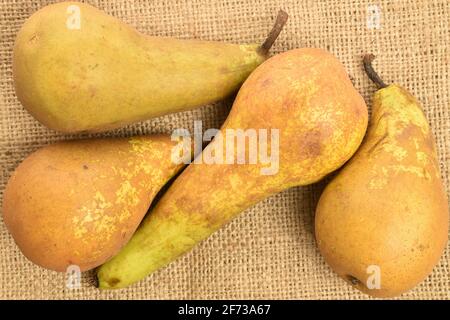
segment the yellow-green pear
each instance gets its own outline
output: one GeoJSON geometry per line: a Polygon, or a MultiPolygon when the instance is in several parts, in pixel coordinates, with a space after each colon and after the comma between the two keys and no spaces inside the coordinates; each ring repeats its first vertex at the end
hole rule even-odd
{"type": "Polygon", "coordinates": [[[386,85],[374,71],[371,65],[373,55],[365,55],[364,64],[369,76],[381,88],[373,96],[373,111],[367,135],[359,150],[325,189],[317,206],[315,225],[316,238],[321,252],[334,271],[357,289],[376,297],[389,297],[396,296],[411,289],[429,275],[441,256],[448,238],[448,202],[439,171],[439,164],[432,132],[418,101],[407,91],[396,84],[386,85]]]}
{"type": "Polygon", "coordinates": [[[26,109],[38,120],[49,128],[63,132],[102,131],[170,113],[186,110],[220,100],[235,92],[255,67],[266,59],[269,50],[287,20],[287,14],[281,11],[271,33],[263,44],[238,45],[212,41],[183,40],[166,37],[152,37],[144,35],[115,18],[87,4],[75,2],[62,2],[47,6],[33,14],[24,24],[16,38],[13,57],[13,77],[17,96],[26,109]]]}
{"type": "Polygon", "coordinates": [[[61,142],[39,149],[26,158],[16,169],[9,180],[4,193],[3,208],[4,221],[18,246],[27,258],[40,266],[57,271],[65,271],[68,266],[77,265],[82,271],[91,269],[103,263],[116,253],[129,240],[147,211],[153,199],[162,186],[178,172],[184,165],[172,162],[171,155],[176,145],[168,136],[150,136],[143,137],[82,140],[61,142]]]}
{"type": "Polygon", "coordinates": [[[143,278],[148,274],[168,264],[206,238],[241,212],[267,197],[290,187],[316,182],[345,163],[357,149],[363,138],[367,124],[367,109],[364,101],[354,88],[342,64],[332,54],[320,49],[307,48],[288,51],[270,58],[255,70],[244,83],[222,128],[205,150],[178,177],[145,219],[132,238],[119,254],[98,269],[99,287],[105,289],[123,288],[143,278]]]}

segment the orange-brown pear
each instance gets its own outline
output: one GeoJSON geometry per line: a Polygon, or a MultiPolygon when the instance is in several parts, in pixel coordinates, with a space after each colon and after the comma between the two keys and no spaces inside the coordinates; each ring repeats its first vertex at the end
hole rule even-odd
{"type": "Polygon", "coordinates": [[[316,182],[345,163],[357,149],[365,133],[367,122],[367,110],[363,99],[354,88],[342,64],[331,54],[323,50],[313,48],[292,50],[272,57],[255,70],[240,89],[231,111],[220,132],[196,160],[203,159],[202,163],[192,163],[173,183],[122,251],[98,270],[99,287],[108,289],[125,287],[174,260],[229,221],[239,213],[267,197],[290,187],[316,182]],[[230,129],[247,131],[263,129],[267,130],[268,155],[274,160],[264,164],[260,153],[254,165],[250,161],[250,153],[261,149],[261,143],[267,135],[259,133],[256,139],[257,143],[252,145],[249,134],[247,148],[238,153],[236,141],[230,161],[206,163],[205,159],[212,153],[227,153],[226,146],[236,139],[226,136],[230,129]],[[247,162],[238,162],[241,155],[246,155],[247,162]]]}
{"type": "Polygon", "coordinates": [[[368,54],[365,58],[365,65],[369,75],[381,88],[373,96],[373,112],[367,135],[362,145],[355,155],[326,188],[321,196],[316,213],[316,238],[321,252],[335,272],[356,288],[370,295],[378,297],[387,297],[396,296],[411,289],[425,278],[430,273],[442,254],[448,238],[448,203],[439,170],[439,164],[432,132],[418,101],[400,85],[385,85],[371,67],[372,56],[368,54]]]}
{"type": "Polygon", "coordinates": [[[4,194],[3,207],[3,218],[16,243],[27,258],[40,266],[57,271],[65,271],[69,265],[78,265],[82,271],[94,268],[113,256],[130,238],[148,209],[153,198],[163,185],[183,167],[171,162],[171,152],[176,143],[166,136],[82,140],[57,143],[40,149],[28,156],[17,168],[9,180],[4,194]]]}

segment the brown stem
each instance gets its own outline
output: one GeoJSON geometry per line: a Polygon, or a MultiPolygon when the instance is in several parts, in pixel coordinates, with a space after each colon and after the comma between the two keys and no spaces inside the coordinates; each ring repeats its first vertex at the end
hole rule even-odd
{"type": "Polygon", "coordinates": [[[284,11],[280,9],[277,16],[275,23],[272,29],[269,33],[266,39],[260,48],[260,53],[264,55],[267,55],[270,49],[279,35],[282,30],[288,19],[288,14],[284,11]]]}
{"type": "Polygon", "coordinates": [[[375,58],[376,57],[372,54],[365,54],[363,58],[363,63],[365,71],[368,76],[378,87],[383,88],[387,87],[388,86],[380,77],[373,68],[372,63],[372,62],[375,58]]]}

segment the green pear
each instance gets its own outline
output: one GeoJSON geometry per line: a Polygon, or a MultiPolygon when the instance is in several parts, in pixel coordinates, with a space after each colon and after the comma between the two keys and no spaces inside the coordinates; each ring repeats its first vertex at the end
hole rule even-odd
{"type": "Polygon", "coordinates": [[[166,114],[190,109],[220,100],[235,92],[251,72],[267,58],[269,49],[277,37],[287,19],[287,14],[281,10],[273,30],[263,44],[238,45],[211,41],[182,40],[165,37],[152,37],[144,35],[115,18],[87,4],[75,2],[62,2],[44,7],[29,18],[18,33],[14,47],[13,64],[14,82],[17,96],[26,109],[38,120],[49,128],[64,132],[103,131],[166,114]]]}
{"type": "Polygon", "coordinates": [[[363,138],[367,124],[367,109],[363,99],[354,88],[342,64],[331,54],[323,50],[310,48],[292,50],[270,58],[255,70],[244,83],[223,126],[214,139],[174,182],[145,219],[130,241],[119,254],[98,269],[99,287],[105,289],[123,288],[139,280],[148,274],[164,266],[192,248],[241,212],[267,197],[294,186],[310,184],[319,180],[345,163],[357,149],[363,138]]]}

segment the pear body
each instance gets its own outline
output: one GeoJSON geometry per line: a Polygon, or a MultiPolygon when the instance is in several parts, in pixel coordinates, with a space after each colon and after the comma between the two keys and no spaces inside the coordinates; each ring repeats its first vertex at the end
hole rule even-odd
{"type": "Polygon", "coordinates": [[[64,272],[69,265],[78,265],[82,271],[91,269],[101,264],[115,254],[129,239],[139,224],[148,209],[153,198],[164,184],[181,169],[182,165],[176,165],[171,162],[171,150],[175,143],[165,136],[101,139],[60,142],[40,149],[33,153],[20,164],[11,177],[5,190],[3,204],[3,215],[4,221],[18,246],[27,258],[38,265],[53,270],[64,272]]]}
{"type": "Polygon", "coordinates": [[[376,92],[373,101],[373,113],[367,136],[359,150],[351,160],[328,185],[321,196],[316,213],[316,237],[320,250],[331,267],[341,276],[357,288],[373,296],[382,297],[396,296],[412,288],[429,274],[444,250],[448,235],[448,204],[439,171],[439,166],[432,132],[417,100],[402,88],[395,84],[376,92]]]}
{"type": "MultiPolygon", "coordinates": [[[[100,288],[111,289],[125,287],[172,261],[215,231],[241,212],[267,197],[290,187],[313,183],[339,167],[355,152],[363,138],[367,124],[367,110],[364,101],[354,88],[341,63],[331,53],[318,49],[297,49],[277,55],[269,59],[256,69],[245,82],[239,92],[229,115],[221,129],[221,137],[225,137],[227,130],[267,130],[269,155],[279,154],[278,165],[260,162],[250,163],[250,152],[254,151],[249,138],[247,148],[243,151],[247,158],[246,163],[239,163],[238,144],[234,144],[233,161],[226,163],[204,163],[191,163],[174,182],[120,253],[100,268],[97,274],[100,288]],[[274,130],[278,130],[280,144],[272,144],[274,130]]],[[[226,147],[232,140],[216,137],[195,160],[208,154],[226,153],[226,147]]],[[[257,135],[259,144],[264,135],[257,135]]]]}
{"type": "Polygon", "coordinates": [[[28,111],[38,120],[49,128],[63,132],[102,131],[166,114],[190,109],[222,99],[235,92],[254,68],[266,59],[257,45],[238,45],[211,41],[183,40],[165,37],[152,37],[144,35],[115,18],[87,4],[72,2],[63,2],[44,7],[29,18],[19,32],[15,42],[13,60],[13,74],[17,96],[28,111]]]}

